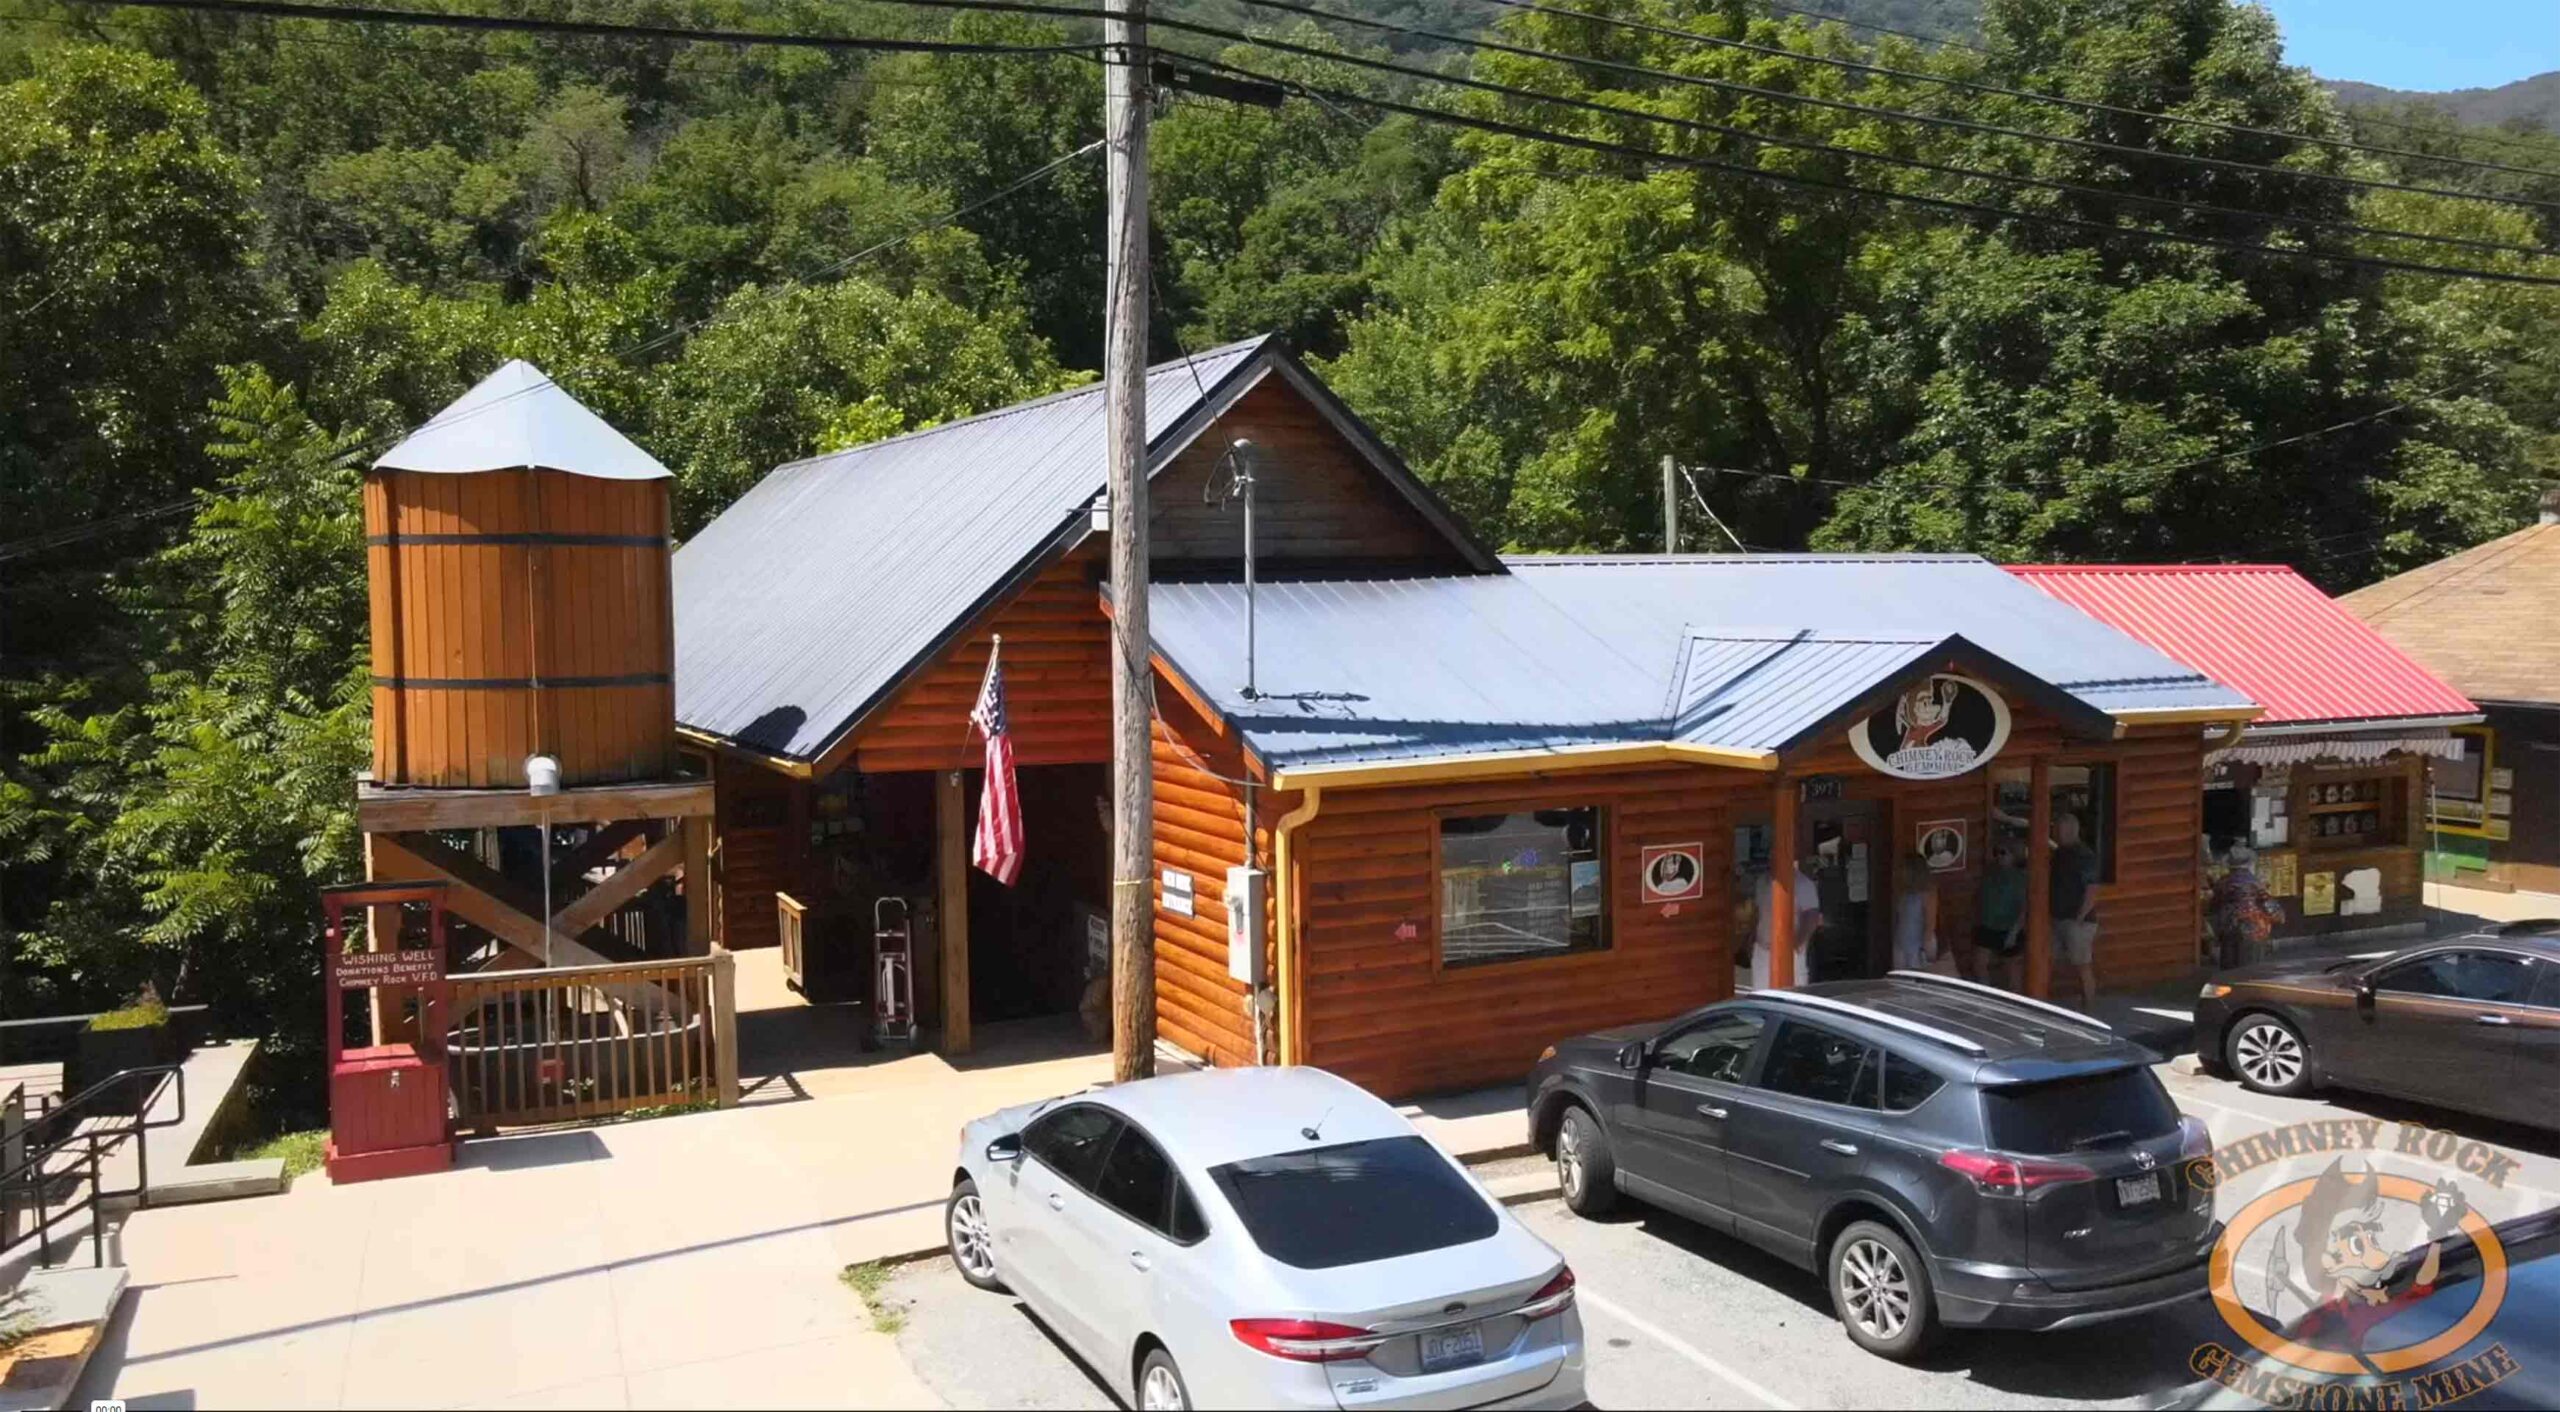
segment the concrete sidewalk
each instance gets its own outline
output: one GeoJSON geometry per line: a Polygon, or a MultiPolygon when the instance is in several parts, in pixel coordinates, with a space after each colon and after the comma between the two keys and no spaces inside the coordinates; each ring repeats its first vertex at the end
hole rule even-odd
{"type": "Polygon", "coordinates": [[[935,1085],[474,1142],[451,1173],[340,1187],[309,1176],[283,1197],[136,1212],[123,1236],[134,1285],[79,1389],[80,1398],[123,1398],[130,1406],[931,1406],[838,1275],[846,1265],[940,1245],[940,1215],[959,1121],[989,1109],[1085,1086],[1092,1065],[1081,1060],[958,1073],[935,1085]]]}

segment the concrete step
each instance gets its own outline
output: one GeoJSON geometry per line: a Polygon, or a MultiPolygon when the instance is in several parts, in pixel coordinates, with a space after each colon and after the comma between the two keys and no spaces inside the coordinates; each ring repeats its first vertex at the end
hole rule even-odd
{"type": "Polygon", "coordinates": [[[79,1379],[114,1314],[128,1283],[128,1272],[118,1265],[101,1268],[73,1267],[32,1271],[19,1286],[35,1312],[36,1328],[6,1359],[7,1371],[0,1379],[0,1412],[50,1412],[68,1406],[79,1379]]]}

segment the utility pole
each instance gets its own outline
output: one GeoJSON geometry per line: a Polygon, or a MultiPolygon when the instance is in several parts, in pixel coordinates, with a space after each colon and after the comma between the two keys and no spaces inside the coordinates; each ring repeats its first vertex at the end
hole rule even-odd
{"type": "Polygon", "coordinates": [[[1664,526],[1664,553],[1674,554],[1678,553],[1678,502],[1676,486],[1677,470],[1675,458],[1666,453],[1661,459],[1664,526]]]}
{"type": "Polygon", "coordinates": [[[1145,425],[1148,291],[1148,74],[1144,0],[1103,0],[1108,205],[1105,370],[1111,589],[1113,597],[1113,888],[1111,901],[1113,1066],[1117,1082],[1147,1077],[1153,1073],[1155,1020],[1152,874],[1151,647],[1147,608],[1148,545],[1145,425]]]}

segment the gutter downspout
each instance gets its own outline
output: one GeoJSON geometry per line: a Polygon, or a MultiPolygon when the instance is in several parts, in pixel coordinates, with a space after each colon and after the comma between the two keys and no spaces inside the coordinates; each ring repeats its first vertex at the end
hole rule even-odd
{"type": "Polygon", "coordinates": [[[1291,844],[1296,829],[1317,817],[1323,799],[1321,786],[1306,786],[1302,803],[1280,818],[1275,829],[1274,887],[1277,924],[1274,990],[1277,1000],[1278,1051],[1274,1060],[1283,1065],[1298,1063],[1303,1057],[1297,989],[1297,917],[1294,905],[1295,879],[1291,863],[1291,844]]]}
{"type": "Polygon", "coordinates": [[[2236,747],[2251,723],[2243,719],[2226,723],[2219,734],[2208,732],[2202,748],[2208,754],[2236,747]]]}

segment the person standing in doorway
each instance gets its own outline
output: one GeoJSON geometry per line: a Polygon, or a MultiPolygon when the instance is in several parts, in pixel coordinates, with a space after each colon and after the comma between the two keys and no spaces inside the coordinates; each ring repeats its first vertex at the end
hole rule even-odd
{"type": "Polygon", "coordinates": [[[1916,854],[1904,857],[1898,864],[1892,919],[1892,968],[1899,970],[1924,970],[1930,968],[1938,946],[1939,897],[1935,877],[1926,859],[1916,854]]]}
{"type": "Polygon", "coordinates": [[[2097,933],[2096,892],[2099,870],[2096,854],[2083,843],[2079,818],[2063,812],[2056,821],[2052,853],[2049,863],[2051,916],[2055,956],[2060,965],[2075,973],[2083,1011],[2095,1009],[2094,949],[2097,933]]]}
{"type": "MultiPolygon", "coordinates": [[[[1822,915],[1816,881],[1797,862],[1791,896],[1795,920],[1793,940],[1793,984],[1802,985],[1813,979],[1807,969],[1808,944],[1821,922],[1822,915]]],[[[1755,937],[1750,978],[1754,989],[1769,988],[1772,951],[1772,923],[1776,910],[1773,870],[1761,873],[1755,884],[1755,937]]]]}
{"type": "Polygon", "coordinates": [[[1981,974],[1974,978],[1993,982],[2014,991],[2020,987],[2019,967],[2029,886],[2017,844],[2004,839],[1996,843],[1977,892],[1974,949],[1981,974]]]}

